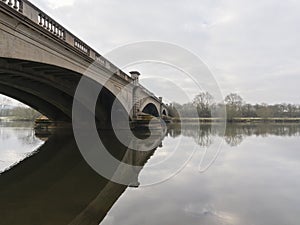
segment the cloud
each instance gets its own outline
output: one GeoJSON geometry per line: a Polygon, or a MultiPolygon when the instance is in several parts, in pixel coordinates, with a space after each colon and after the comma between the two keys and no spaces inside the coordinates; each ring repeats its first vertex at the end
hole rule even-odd
{"type": "Polygon", "coordinates": [[[46,1],[49,8],[56,9],[62,7],[68,6],[72,6],[73,5],[75,0],[48,0],[46,1]]]}
{"type": "Polygon", "coordinates": [[[103,54],[112,49],[133,42],[147,40],[159,40],[177,44],[192,51],[205,61],[214,71],[214,75],[225,95],[237,89],[246,101],[257,102],[275,102],[286,101],[300,103],[295,92],[295,84],[300,84],[300,77],[295,75],[294,71],[299,71],[299,64],[296,59],[300,58],[299,44],[300,32],[298,28],[300,24],[300,2],[292,0],[283,1],[275,0],[236,1],[232,0],[204,0],[200,2],[195,0],[184,2],[176,0],[172,1],[134,1],[98,0],[83,1],[77,0],[59,1],[52,0],[44,1],[32,0],[33,4],[44,5],[43,9],[51,15],[64,26],[98,51],[103,54]],[[281,85],[282,95],[275,95],[278,90],[278,84],[287,77],[293,80],[281,85]],[[67,10],[62,6],[69,6],[67,10]],[[264,90],[258,94],[257,90],[264,90]]]}

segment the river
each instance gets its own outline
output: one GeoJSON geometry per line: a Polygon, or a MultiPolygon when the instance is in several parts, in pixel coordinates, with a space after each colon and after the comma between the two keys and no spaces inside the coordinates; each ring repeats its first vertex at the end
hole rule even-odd
{"type": "MultiPolygon", "coordinates": [[[[200,125],[172,126],[161,135],[136,146],[153,146],[151,151],[145,152],[130,151],[116,140],[110,131],[101,131],[101,140],[115,158],[125,162],[139,165],[140,169],[133,172],[122,171],[131,181],[130,185],[110,181],[104,174],[98,175],[83,158],[77,147],[73,134],[70,130],[49,135],[35,135],[32,124],[24,123],[0,123],[0,171],[0,225],[65,225],[69,224],[92,225],[163,225],[201,225],[298,225],[300,210],[300,137],[300,124],[264,124],[250,125],[244,124],[228,125],[224,134],[212,125],[200,125]]],[[[140,134],[147,141],[147,134],[140,134]]]]}

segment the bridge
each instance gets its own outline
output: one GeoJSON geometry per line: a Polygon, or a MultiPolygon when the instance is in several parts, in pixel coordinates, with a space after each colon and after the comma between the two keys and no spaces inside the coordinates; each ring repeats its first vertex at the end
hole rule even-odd
{"type": "Polygon", "coordinates": [[[101,89],[96,106],[96,120],[100,127],[108,127],[111,122],[111,114],[113,103],[119,100],[117,96],[121,91],[125,93],[125,101],[133,106],[128,110],[124,105],[124,100],[119,106],[120,117],[128,118],[132,121],[138,120],[145,115],[150,115],[160,118],[168,115],[168,110],[162,99],[157,97],[138,82],[139,73],[134,71],[129,75],[124,72],[45,13],[26,0],[0,0],[0,93],[18,100],[34,108],[54,121],[71,122],[72,118],[72,106],[77,87],[82,77],[88,79],[92,85],[97,86],[101,89]]]}

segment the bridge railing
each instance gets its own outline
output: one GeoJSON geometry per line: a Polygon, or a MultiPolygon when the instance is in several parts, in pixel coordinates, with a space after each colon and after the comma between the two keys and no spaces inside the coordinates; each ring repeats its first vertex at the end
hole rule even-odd
{"type": "Polygon", "coordinates": [[[22,13],[23,11],[23,1],[21,0],[2,0],[0,1],[6,4],[12,8],[22,13]]]}
{"type": "Polygon", "coordinates": [[[39,9],[27,0],[0,0],[0,3],[4,3],[12,9],[18,12],[49,32],[49,35],[53,35],[66,43],[75,49],[103,66],[115,74],[128,81],[132,81],[131,77],[122,71],[116,66],[109,61],[100,54],[93,49],[88,45],[82,41],[45,13],[39,9]]]}
{"type": "Polygon", "coordinates": [[[150,91],[146,88],[140,84],[139,83],[139,87],[148,95],[156,100],[156,101],[160,102],[159,98],[155,96],[155,94],[150,91]]]}

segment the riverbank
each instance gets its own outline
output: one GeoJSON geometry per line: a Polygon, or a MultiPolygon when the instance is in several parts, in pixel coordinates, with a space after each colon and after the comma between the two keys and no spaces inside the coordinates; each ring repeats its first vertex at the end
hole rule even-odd
{"type": "MultiPolygon", "coordinates": [[[[256,118],[238,117],[240,118],[234,118],[225,122],[229,123],[300,123],[300,118],[256,118]]],[[[219,123],[224,122],[224,118],[170,118],[170,121],[174,123],[182,122],[183,123],[199,123],[197,122],[204,123],[219,123]]],[[[43,119],[37,119],[37,121],[33,121],[29,119],[16,117],[0,117],[0,122],[36,122],[37,124],[41,124],[46,125],[55,124],[56,127],[57,125],[58,124],[52,122],[47,119],[41,118],[43,119]]]]}
{"type": "MultiPolygon", "coordinates": [[[[225,121],[228,123],[300,123],[300,118],[246,118],[238,117],[240,118],[235,118],[225,121]]],[[[177,123],[175,122],[190,123],[198,123],[196,122],[205,123],[218,123],[225,122],[223,118],[174,118],[173,117],[172,122],[177,123]]]]}
{"type": "Polygon", "coordinates": [[[34,122],[34,120],[29,119],[25,118],[15,117],[0,117],[0,122],[34,122]]]}

